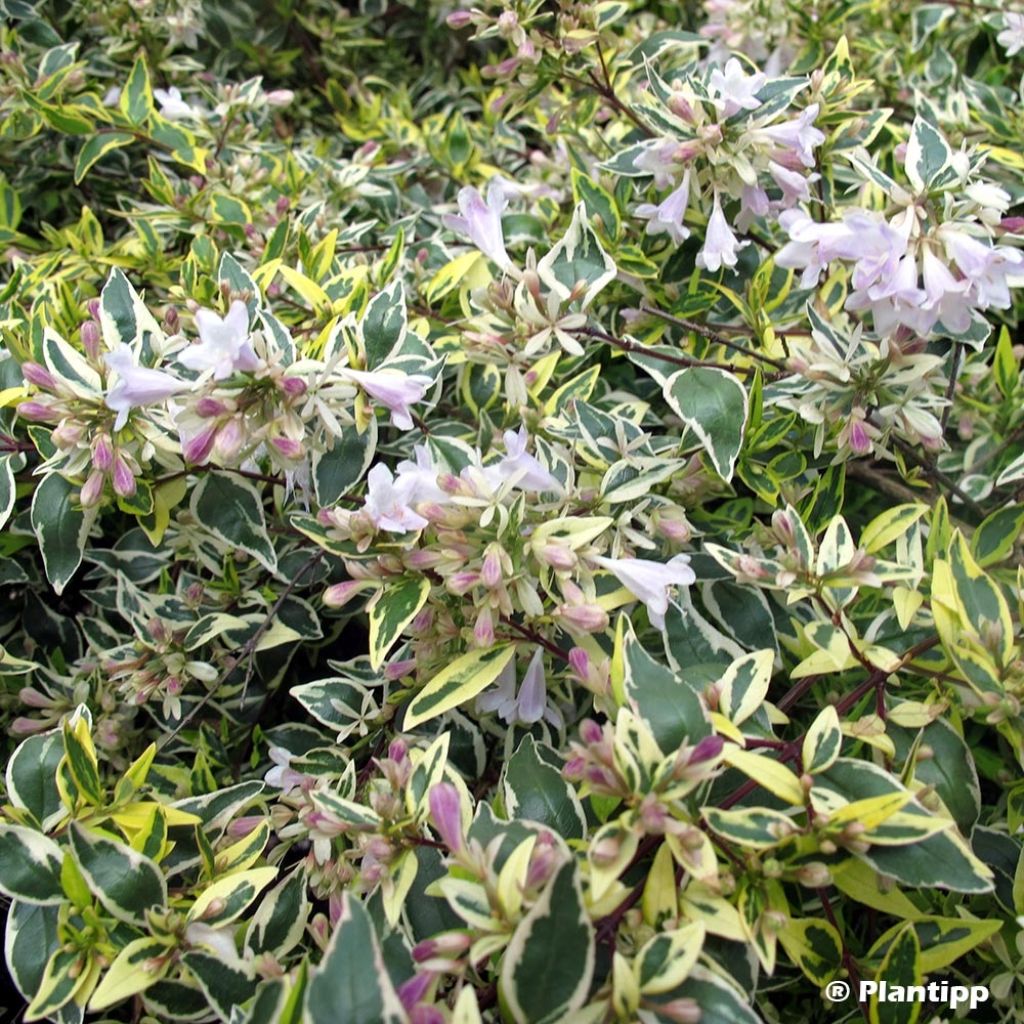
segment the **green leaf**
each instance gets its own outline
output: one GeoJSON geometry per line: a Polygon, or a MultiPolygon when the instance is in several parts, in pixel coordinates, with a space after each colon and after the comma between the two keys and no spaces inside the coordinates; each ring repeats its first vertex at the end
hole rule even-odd
{"type": "Polygon", "coordinates": [[[58,947],[58,908],[51,906],[25,903],[15,899],[7,911],[5,946],[6,962],[11,978],[26,1001],[31,1000],[40,989],[44,970],[51,956],[58,947]]]}
{"type": "Polygon", "coordinates": [[[437,675],[420,691],[407,708],[404,723],[404,730],[410,730],[474,698],[497,678],[514,657],[515,645],[506,643],[497,645],[487,650],[472,650],[457,658],[437,675]]]}
{"type": "Polygon", "coordinates": [[[48,473],[34,490],[31,508],[31,520],[43,560],[47,578],[58,595],[62,593],[81,563],[92,517],[88,516],[76,503],[78,488],[57,473],[48,473]]]}
{"type": "Polygon", "coordinates": [[[406,1018],[386,970],[377,936],[366,909],[351,893],[345,892],[342,897],[341,912],[323,959],[313,973],[309,984],[306,1003],[309,1024],[399,1024],[406,1018]]]}
{"type": "Polygon", "coordinates": [[[14,806],[30,812],[41,829],[47,832],[55,821],[66,814],[55,779],[57,768],[64,755],[64,750],[60,730],[55,730],[47,733],[31,736],[20,743],[8,762],[6,770],[7,797],[14,806]]]}
{"type": "Polygon", "coordinates": [[[65,721],[62,732],[64,748],[68,769],[80,795],[93,805],[101,805],[104,801],[104,792],[100,778],[97,758],[92,741],[89,724],[83,715],[78,715],[75,719],[65,721]]]}
{"type": "Polygon", "coordinates": [[[904,165],[909,180],[916,190],[922,191],[953,182],[956,178],[956,173],[951,166],[953,158],[953,153],[942,133],[933,125],[920,116],[915,118],[911,128],[904,165]]]}
{"type": "Polygon", "coordinates": [[[983,920],[971,917],[918,916],[913,922],[897,924],[880,936],[869,952],[869,958],[888,957],[905,927],[915,933],[920,950],[920,969],[923,974],[930,974],[953,964],[965,954],[1000,931],[1001,923],[998,919],[983,920]]]}
{"type": "Polygon", "coordinates": [[[330,506],[349,493],[362,479],[372,461],[376,449],[378,428],[376,419],[371,418],[367,428],[360,434],[354,425],[342,427],[341,436],[333,439],[333,447],[313,457],[313,480],[317,502],[321,506],[330,506]]]}
{"type": "Polygon", "coordinates": [[[570,859],[561,866],[529,912],[517,926],[502,959],[499,983],[499,997],[514,1024],[553,1024],[564,1019],[583,1005],[589,992],[595,964],[595,937],[583,900],[576,863],[570,859]]]}
{"type": "MultiPolygon", "coordinates": [[[[989,892],[993,887],[991,871],[975,857],[964,840],[950,829],[910,844],[897,846],[874,846],[857,856],[883,874],[889,875],[905,885],[922,888],[942,888],[957,892],[980,893],[989,892]]],[[[869,763],[840,757],[827,771],[816,777],[816,786],[826,787],[848,802],[905,791],[897,781],[882,769],[869,763]]],[[[902,809],[902,814],[929,819],[933,818],[913,800],[902,809]]]]}
{"type": "Polygon", "coordinates": [[[14,507],[16,493],[14,471],[12,467],[12,461],[14,456],[0,456],[0,530],[5,525],[14,507]]]}
{"type": "Polygon", "coordinates": [[[136,141],[135,135],[131,133],[122,131],[106,131],[94,135],[87,139],[79,151],[75,161],[74,180],[76,186],[84,179],[92,167],[104,156],[108,153],[131,144],[136,141]]]}
{"type": "Polygon", "coordinates": [[[144,125],[154,110],[154,102],[148,67],[144,55],[140,55],[135,61],[127,81],[122,89],[119,104],[120,110],[131,123],[137,126],[144,125]]]}
{"type": "Polygon", "coordinates": [[[971,548],[977,562],[983,568],[1001,563],[1009,557],[1020,538],[1024,529],[1024,505],[1016,504],[998,510],[983,520],[971,539],[971,548]]]}
{"type": "Polygon", "coordinates": [[[426,602],[431,588],[430,581],[420,575],[401,579],[384,587],[371,601],[366,608],[369,614],[369,646],[370,664],[375,671],[381,667],[389,651],[426,602]]]}
{"type": "Polygon", "coordinates": [[[703,705],[695,689],[667,667],[656,661],[636,639],[630,628],[623,641],[623,687],[625,701],[649,727],[661,751],[666,754],[676,750],[685,742],[692,744],[710,734],[711,728],[703,705]]]}
{"type": "Polygon", "coordinates": [[[220,927],[235,921],[257,897],[261,891],[276,877],[277,867],[261,867],[233,873],[219,879],[203,891],[194,902],[188,913],[188,921],[201,923],[211,927],[220,927]]]}
{"type": "Polygon", "coordinates": [[[65,901],[60,876],[63,853],[54,841],[41,833],[22,826],[0,823],[0,891],[12,898],[36,904],[58,904],[65,901]]]}
{"type": "Polygon", "coordinates": [[[182,955],[182,962],[202,989],[209,1003],[221,1020],[226,1021],[233,1016],[233,1009],[247,1002],[255,993],[257,982],[240,961],[232,963],[222,958],[194,948],[182,955]]]}
{"type": "Polygon", "coordinates": [[[581,202],[576,206],[573,218],[565,235],[537,264],[537,272],[540,278],[556,296],[566,302],[580,281],[584,286],[580,297],[581,308],[586,309],[597,295],[616,275],[616,266],[612,259],[602,248],[596,234],[588,223],[586,205],[581,202]]]}
{"type": "Polygon", "coordinates": [[[299,942],[305,932],[310,906],[307,893],[305,869],[301,865],[265,896],[251,918],[246,931],[245,950],[255,956],[264,953],[271,953],[280,960],[299,942]]]}
{"type": "Polygon", "coordinates": [[[719,702],[718,709],[732,724],[739,725],[757,711],[765,700],[769,686],[774,662],[774,650],[764,649],[743,656],[732,663],[719,682],[719,702]]]}
{"type": "Polygon", "coordinates": [[[585,816],[576,794],[563,778],[560,771],[541,757],[537,745],[532,736],[526,736],[505,766],[503,781],[504,803],[508,816],[520,820],[533,821],[546,825],[565,839],[583,839],[586,829],[585,816]]]}
{"type": "Polygon", "coordinates": [[[123,343],[133,346],[139,341],[144,352],[152,346],[153,341],[162,341],[163,335],[161,329],[125,275],[118,269],[113,269],[102,289],[100,300],[100,318],[103,337],[107,346],[112,349],[123,343]]]}
{"type": "Polygon", "coordinates": [[[835,975],[842,963],[842,941],[836,929],[828,921],[808,919],[791,919],[779,933],[779,939],[788,956],[803,972],[814,985],[821,987],[827,984],[835,975]]]}
{"type": "MultiPolygon", "coordinates": [[[[700,1009],[700,1024],[762,1024],[761,1019],[750,1007],[748,1001],[739,994],[737,987],[706,968],[697,965],[693,967],[688,978],[681,986],[659,998],[658,1003],[683,998],[692,999],[700,1009]]],[[[671,1017],[657,1014],[657,1002],[653,1009],[660,1024],[671,1024],[671,1017]]]]}
{"type": "Polygon", "coordinates": [[[167,891],[165,877],[153,861],[123,844],[87,830],[75,821],[69,827],[71,850],[76,863],[94,894],[108,911],[119,920],[139,926],[144,925],[146,910],[165,908],[167,901],[167,891]]]}
{"type": "Polygon", "coordinates": [[[573,192],[577,202],[582,202],[591,217],[597,216],[609,238],[616,241],[621,233],[621,217],[615,199],[609,192],[580,171],[575,167],[571,167],[571,177],[573,192]]]}
{"type": "Polygon", "coordinates": [[[145,990],[159,981],[170,969],[172,962],[171,949],[165,941],[146,936],[132,941],[125,946],[110,965],[89,1002],[89,1009],[94,1012],[110,1007],[145,990]],[[155,970],[150,967],[150,962],[159,959],[163,962],[155,970]]]}
{"type": "Polygon", "coordinates": [[[681,370],[669,377],[663,389],[666,401],[696,435],[710,458],[717,473],[726,481],[731,480],[742,444],[747,414],[747,396],[744,387],[736,377],[727,371],[703,367],[690,367],[681,370]]]}
{"type": "Polygon", "coordinates": [[[388,288],[374,296],[368,305],[359,327],[365,351],[367,370],[374,370],[398,350],[407,330],[407,322],[404,287],[400,280],[396,280],[388,288]]]}
{"type": "Polygon", "coordinates": [[[232,477],[226,474],[208,473],[193,492],[190,508],[197,521],[226,544],[249,554],[272,572],[277,568],[276,554],[267,532],[261,495],[253,485],[246,480],[232,477]]]}
{"type": "Polygon", "coordinates": [[[731,810],[722,810],[710,806],[702,808],[702,813],[709,826],[717,833],[749,849],[769,849],[779,845],[797,830],[792,819],[780,812],[764,808],[743,808],[731,810]]]}
{"type": "Polygon", "coordinates": [[[813,774],[827,770],[840,754],[842,742],[842,734],[838,715],[834,706],[828,705],[818,714],[804,738],[802,746],[802,761],[804,773],[813,774]]]}
{"type": "MultiPolygon", "coordinates": [[[[898,932],[888,949],[876,975],[876,982],[884,982],[889,986],[907,987],[920,985],[924,975],[919,941],[913,924],[898,925],[898,932]]],[[[880,1001],[877,991],[871,995],[869,1003],[869,1024],[915,1024],[921,1012],[922,1004],[918,1001],[897,1002],[892,1000],[880,1001]]]]}

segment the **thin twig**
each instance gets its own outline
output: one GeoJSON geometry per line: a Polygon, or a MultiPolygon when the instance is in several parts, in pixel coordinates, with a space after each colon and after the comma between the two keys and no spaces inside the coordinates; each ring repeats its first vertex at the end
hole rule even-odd
{"type": "Polygon", "coordinates": [[[221,687],[236,670],[242,661],[248,659],[243,685],[242,701],[254,670],[254,662],[257,646],[270,627],[287,598],[292,594],[303,578],[326,554],[323,550],[318,550],[300,568],[279,596],[266,617],[254,634],[248,639],[229,668],[225,670],[206,693],[159,742],[158,749],[163,749],[202,710],[213,700],[221,687]]]}

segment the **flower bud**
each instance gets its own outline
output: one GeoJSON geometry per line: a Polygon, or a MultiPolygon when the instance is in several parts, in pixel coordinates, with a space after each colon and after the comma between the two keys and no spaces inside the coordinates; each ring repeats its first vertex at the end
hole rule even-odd
{"type": "Polygon", "coordinates": [[[90,359],[96,360],[99,354],[100,332],[98,325],[94,320],[90,320],[83,323],[80,330],[80,335],[83,347],[90,359]]]}
{"type": "Polygon", "coordinates": [[[570,627],[586,632],[601,632],[609,626],[609,618],[606,612],[597,605],[588,603],[579,605],[561,605],[557,610],[558,617],[570,627]]]}
{"type": "Polygon", "coordinates": [[[267,93],[265,97],[268,104],[272,107],[283,107],[292,103],[295,97],[294,91],[287,89],[276,89],[267,93]]]}
{"type": "Polygon", "coordinates": [[[280,380],[279,385],[282,391],[290,397],[298,397],[306,393],[308,386],[306,382],[298,377],[285,377],[280,380]]]}
{"type": "Polygon", "coordinates": [[[45,404],[34,400],[28,400],[18,404],[17,408],[17,412],[20,418],[39,421],[51,421],[57,418],[55,411],[45,404]]]}
{"type": "Polygon", "coordinates": [[[462,847],[461,800],[457,789],[450,783],[442,782],[436,784],[431,788],[428,799],[431,819],[442,841],[452,852],[458,852],[462,847]]]}
{"type": "Polygon", "coordinates": [[[112,481],[115,493],[122,498],[132,497],[136,492],[137,486],[135,477],[126,461],[120,456],[115,458],[112,481]]]}
{"type": "Polygon", "coordinates": [[[454,30],[458,30],[470,24],[472,20],[471,12],[467,10],[456,10],[447,15],[446,22],[448,27],[454,30]]]}
{"type": "Polygon", "coordinates": [[[102,498],[105,477],[104,474],[94,470],[87,479],[80,492],[79,500],[82,506],[86,508],[92,507],[98,504],[102,498]]]}
{"type": "Polygon", "coordinates": [[[94,468],[102,472],[109,472],[114,463],[114,455],[109,436],[101,433],[93,442],[92,451],[92,463],[94,468]]]}
{"type": "Polygon", "coordinates": [[[28,382],[43,390],[54,392],[57,388],[57,383],[49,371],[37,363],[29,361],[22,364],[21,369],[23,378],[28,382]]]}
{"type": "Polygon", "coordinates": [[[205,462],[211,453],[218,429],[213,425],[192,436],[183,446],[182,453],[186,462],[197,464],[205,462]]]}
{"type": "Polygon", "coordinates": [[[332,608],[341,608],[367,586],[366,580],[351,580],[332,585],[324,592],[322,600],[325,605],[332,608]]]}

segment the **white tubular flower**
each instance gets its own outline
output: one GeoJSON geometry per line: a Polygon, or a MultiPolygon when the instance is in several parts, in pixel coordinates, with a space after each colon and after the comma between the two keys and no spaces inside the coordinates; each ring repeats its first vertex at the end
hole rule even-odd
{"type": "Polygon", "coordinates": [[[185,383],[165,372],[136,365],[134,353],[128,344],[122,343],[115,350],[105,355],[106,365],[117,375],[118,380],[108,391],[105,398],[105,405],[117,413],[114,429],[119,430],[124,427],[131,409],[162,402],[188,387],[185,383]]]}
{"type": "Polygon", "coordinates": [[[169,120],[183,120],[196,119],[202,116],[202,112],[185,101],[178,87],[173,86],[166,90],[158,88],[153,90],[154,99],[160,104],[160,114],[169,120]]]}
{"type": "Polygon", "coordinates": [[[1016,55],[1024,46],[1024,13],[1003,12],[1004,29],[997,36],[997,42],[1005,48],[1007,57],[1016,55]]]}
{"type": "Polygon", "coordinates": [[[232,303],[226,316],[222,318],[212,310],[202,309],[198,310],[195,317],[200,339],[200,343],[191,345],[180,353],[179,361],[187,368],[200,373],[211,371],[214,380],[221,381],[236,372],[252,372],[259,368],[260,361],[252,347],[249,331],[249,314],[245,303],[236,299],[232,303]]]}
{"type": "Polygon", "coordinates": [[[755,94],[764,86],[767,79],[761,71],[748,76],[739,60],[732,58],[726,64],[724,70],[716,67],[711,73],[709,84],[712,102],[728,118],[741,110],[755,110],[762,104],[755,94]]]}
{"type": "Polygon", "coordinates": [[[370,471],[367,478],[368,487],[364,510],[377,528],[388,532],[404,534],[422,529],[428,525],[428,521],[412,509],[411,504],[414,499],[413,479],[409,477],[396,480],[388,467],[378,463],[370,471]]]}
{"type": "Polygon", "coordinates": [[[717,191],[714,196],[712,213],[707,226],[704,245],[696,260],[697,265],[711,272],[716,272],[723,266],[734,267],[737,262],[737,251],[747,243],[741,243],[734,234],[722,210],[717,191]]]}
{"type": "Polygon", "coordinates": [[[646,235],[654,235],[667,232],[674,243],[679,246],[690,234],[690,230],[683,225],[689,202],[690,172],[687,170],[680,185],[674,190],[659,204],[642,204],[636,208],[637,215],[648,220],[646,235]]]}
{"type": "Polygon", "coordinates": [[[664,629],[664,620],[668,605],[668,589],[674,586],[689,586],[695,582],[696,576],[689,564],[689,556],[682,554],[674,556],[667,564],[646,559],[628,558],[615,559],[603,556],[592,556],[591,561],[614,575],[625,588],[646,605],[651,623],[658,629],[664,629]]]}
{"type": "Polygon", "coordinates": [[[468,237],[479,250],[503,270],[509,270],[514,267],[506,251],[502,231],[501,216],[508,204],[507,189],[501,179],[493,179],[488,183],[486,204],[476,188],[468,186],[458,192],[459,215],[448,214],[443,217],[443,225],[468,237]]]}
{"type": "Polygon", "coordinates": [[[372,397],[390,410],[392,423],[401,430],[411,430],[414,426],[409,406],[421,401],[432,381],[430,377],[423,374],[414,374],[408,375],[396,370],[361,371],[345,368],[342,372],[372,397]]]}

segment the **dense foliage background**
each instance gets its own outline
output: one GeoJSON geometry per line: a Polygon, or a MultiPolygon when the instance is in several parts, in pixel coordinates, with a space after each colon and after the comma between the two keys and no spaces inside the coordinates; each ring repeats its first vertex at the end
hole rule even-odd
{"type": "Polygon", "coordinates": [[[1024,13],[995,3],[484,0],[471,11],[438,1],[0,0],[0,590],[0,703],[7,768],[0,834],[8,971],[24,999],[4,1019],[445,1024],[655,1022],[1019,1021],[1024,1013],[1022,525],[1024,390],[1014,288],[1024,282],[1024,117],[1020,108],[1024,13]],[[987,985],[979,1007],[828,999],[829,981],[987,985]]]}

